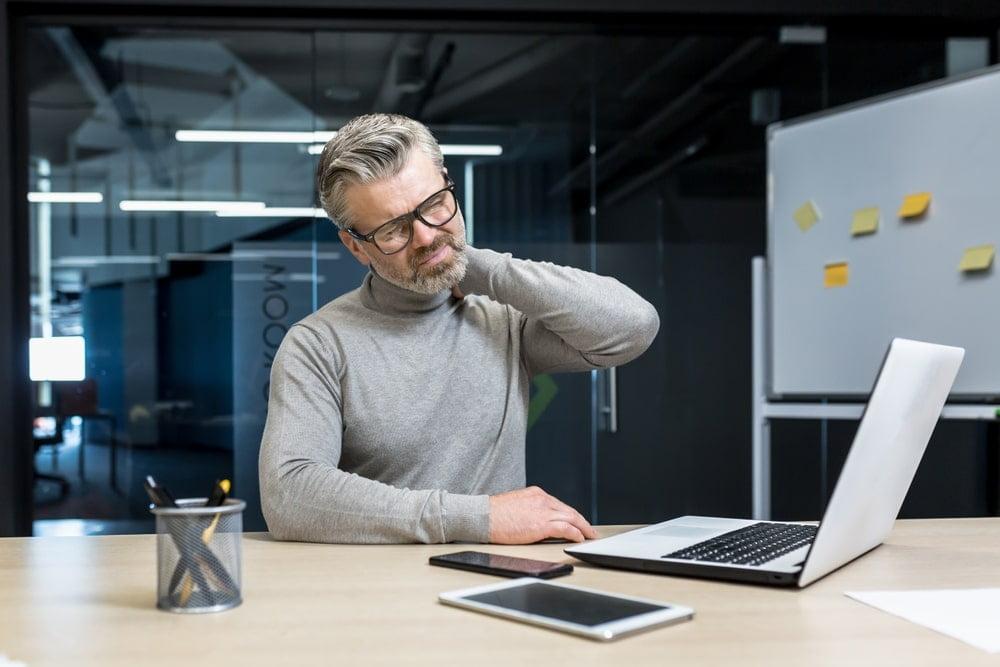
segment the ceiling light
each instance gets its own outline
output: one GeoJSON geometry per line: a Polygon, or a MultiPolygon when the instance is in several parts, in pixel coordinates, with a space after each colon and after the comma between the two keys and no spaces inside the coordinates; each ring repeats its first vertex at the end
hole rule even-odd
{"type": "Polygon", "coordinates": [[[27,196],[29,202],[36,203],[103,203],[103,194],[99,192],[29,192],[27,196]]]}
{"type": "Polygon", "coordinates": [[[245,211],[216,211],[217,217],[308,217],[323,218],[327,217],[325,212],[322,208],[302,207],[268,207],[261,209],[257,209],[245,211]]]}
{"type": "MultiPolygon", "coordinates": [[[[291,131],[240,131],[218,130],[178,130],[175,134],[176,141],[184,142],[241,143],[279,143],[309,144],[308,153],[316,155],[322,152],[324,144],[337,135],[336,131],[295,132],[291,131]]],[[[443,155],[486,156],[498,156],[503,154],[502,146],[493,144],[440,144],[443,155]]]]}
{"type": "Polygon", "coordinates": [[[336,135],[336,131],[240,131],[218,130],[178,130],[175,134],[175,139],[180,142],[245,143],[290,143],[299,144],[324,143],[328,141],[336,135]]]}
{"type": "Polygon", "coordinates": [[[52,267],[95,267],[105,265],[123,265],[146,264],[156,264],[160,262],[160,256],[136,255],[104,255],[100,256],[65,256],[52,258],[52,267]]]}
{"type": "Polygon", "coordinates": [[[501,145],[481,144],[441,144],[440,147],[444,155],[483,156],[497,156],[502,155],[503,151],[501,145]]]}
{"type": "MultiPolygon", "coordinates": [[[[439,144],[443,155],[478,156],[497,156],[502,155],[503,151],[502,146],[490,144],[439,144]]],[[[314,155],[321,154],[325,144],[314,144],[309,146],[307,150],[309,154],[314,155]]]]}
{"type": "Polygon", "coordinates": [[[183,200],[124,200],[119,203],[119,207],[122,211],[133,212],[200,212],[239,211],[246,212],[265,208],[264,202],[232,201],[205,201],[183,200]]]}

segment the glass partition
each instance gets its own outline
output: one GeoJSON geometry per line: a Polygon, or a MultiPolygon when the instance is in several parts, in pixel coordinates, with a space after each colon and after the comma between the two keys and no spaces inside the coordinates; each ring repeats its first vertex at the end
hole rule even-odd
{"type": "Polygon", "coordinates": [[[957,72],[979,47],[941,35],[886,41],[851,31],[720,30],[717,35],[605,30],[597,34],[504,29],[378,30],[190,30],[63,24],[30,27],[26,42],[31,252],[36,532],[128,532],[151,529],[141,479],[154,474],[181,496],[205,496],[215,478],[234,478],[236,494],[248,500],[247,529],[263,529],[257,502],[257,450],[264,421],[271,359],[291,323],[359,285],[365,270],[348,253],[318,206],[312,179],[320,146],[348,119],[371,111],[404,113],[427,123],[441,143],[473,245],[613,275],[657,306],[661,332],[642,360],[611,371],[534,377],[527,433],[528,478],[601,523],[635,523],[683,513],[748,514],[750,455],[749,257],[765,251],[765,130],[770,123],[957,72]]]}
{"type": "Polygon", "coordinates": [[[164,481],[178,497],[206,495],[215,479],[235,476],[234,442],[242,423],[258,414],[260,405],[245,405],[239,390],[262,372],[268,347],[281,339],[247,314],[261,312],[282,327],[311,311],[316,305],[316,238],[310,145],[318,127],[310,107],[312,46],[299,34],[284,32],[211,32],[54,26],[28,30],[32,289],[32,337],[80,336],[85,342],[85,375],[79,378],[35,382],[36,469],[52,477],[35,482],[37,532],[49,530],[47,519],[87,519],[86,530],[130,531],[150,528],[142,479],[149,473],[164,481]],[[246,294],[255,286],[273,283],[296,287],[282,291],[284,306],[246,294]],[[242,130],[303,136],[300,142],[242,141],[242,130]],[[267,265],[272,238],[295,246],[267,265]]]}

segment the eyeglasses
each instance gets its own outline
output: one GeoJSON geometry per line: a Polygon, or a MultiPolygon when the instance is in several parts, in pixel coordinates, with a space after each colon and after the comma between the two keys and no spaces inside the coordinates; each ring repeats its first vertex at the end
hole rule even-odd
{"type": "Polygon", "coordinates": [[[443,226],[454,218],[458,210],[457,199],[454,192],[455,184],[445,175],[446,187],[434,193],[409,213],[400,216],[381,225],[369,234],[362,234],[348,227],[345,231],[356,240],[372,243],[382,254],[389,255],[402,251],[412,239],[414,219],[434,228],[443,226]]]}

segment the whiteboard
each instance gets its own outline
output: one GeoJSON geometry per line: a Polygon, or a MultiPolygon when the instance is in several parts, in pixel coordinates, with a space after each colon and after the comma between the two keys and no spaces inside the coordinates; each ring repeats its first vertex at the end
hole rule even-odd
{"type": "Polygon", "coordinates": [[[801,395],[852,396],[869,394],[891,337],[898,336],[965,347],[968,352],[951,396],[981,399],[1000,396],[1000,279],[995,264],[987,271],[964,273],[957,269],[966,248],[992,243],[1000,249],[1000,68],[993,67],[969,76],[915,88],[798,120],[773,124],[768,129],[768,264],[769,384],[772,397],[801,395]],[[912,222],[896,216],[906,195],[926,191],[933,195],[928,213],[912,222]],[[861,236],[851,235],[852,218],[858,209],[878,206],[881,215],[877,233],[861,236]],[[809,199],[815,202],[822,218],[805,232],[796,224],[792,214],[809,199]],[[824,287],[824,266],[836,262],[848,262],[848,283],[840,287],[824,287]]]}

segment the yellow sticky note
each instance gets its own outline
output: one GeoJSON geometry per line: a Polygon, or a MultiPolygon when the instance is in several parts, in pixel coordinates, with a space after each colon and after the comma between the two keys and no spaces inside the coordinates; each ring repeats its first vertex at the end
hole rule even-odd
{"type": "Polygon", "coordinates": [[[931,199],[931,192],[923,192],[906,195],[897,215],[902,218],[913,218],[923,215],[928,209],[931,199]]]}
{"type": "Polygon", "coordinates": [[[792,216],[798,226],[803,232],[807,231],[820,220],[821,216],[819,209],[813,201],[809,200],[793,212],[792,216]]]}
{"type": "Polygon", "coordinates": [[[992,244],[984,245],[967,248],[964,252],[959,265],[959,270],[963,272],[983,271],[989,269],[992,264],[995,253],[995,246],[992,244]]]}
{"type": "Polygon", "coordinates": [[[847,286],[849,275],[847,262],[837,262],[824,265],[824,287],[829,288],[847,286]]]}
{"type": "Polygon", "coordinates": [[[875,233],[878,228],[880,216],[878,207],[861,208],[854,213],[851,230],[852,235],[855,236],[875,233]]]}

